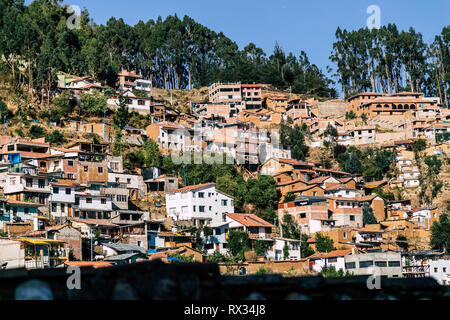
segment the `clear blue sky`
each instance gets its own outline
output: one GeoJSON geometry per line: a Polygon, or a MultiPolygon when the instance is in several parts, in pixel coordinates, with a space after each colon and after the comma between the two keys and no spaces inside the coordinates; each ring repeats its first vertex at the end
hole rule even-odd
{"type": "Polygon", "coordinates": [[[381,24],[395,23],[401,29],[406,29],[411,26],[423,34],[425,42],[431,42],[436,34],[439,34],[444,26],[449,25],[450,1],[446,0],[307,0],[191,0],[129,0],[125,1],[111,0],[64,0],[64,4],[78,5],[81,9],[87,8],[91,16],[97,24],[104,24],[110,17],[123,18],[127,24],[134,25],[140,20],[145,21],[176,14],[181,18],[186,15],[217,32],[221,31],[242,48],[251,41],[270,55],[276,40],[286,52],[292,51],[297,57],[302,49],[308,54],[311,62],[316,64],[325,72],[326,65],[332,65],[328,58],[331,52],[335,32],[338,26],[350,30],[366,27],[366,21],[369,16],[366,12],[369,5],[378,5],[381,10],[381,24]]]}

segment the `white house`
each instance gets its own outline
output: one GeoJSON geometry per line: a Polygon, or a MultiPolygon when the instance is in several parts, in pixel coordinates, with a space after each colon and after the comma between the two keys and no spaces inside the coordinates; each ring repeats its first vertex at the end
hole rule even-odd
{"type": "Polygon", "coordinates": [[[335,250],[328,253],[316,253],[308,259],[313,262],[312,269],[317,272],[320,273],[324,267],[334,267],[337,272],[341,269],[345,272],[345,256],[352,254],[352,249],[348,249],[346,250],[335,250]]]}
{"type": "MultiPolygon", "coordinates": [[[[228,234],[229,230],[240,230],[248,233],[250,241],[267,241],[271,248],[274,241],[272,237],[272,230],[274,226],[261,218],[253,214],[231,213],[225,213],[221,216],[221,220],[216,220],[211,226],[213,230],[213,234],[206,239],[206,248],[209,255],[217,251],[223,254],[227,252],[226,244],[228,239],[228,234]]],[[[273,252],[271,256],[275,256],[273,252]]],[[[266,257],[268,253],[266,252],[266,257]]]]}
{"type": "Polygon", "coordinates": [[[109,183],[118,184],[122,184],[127,187],[125,188],[132,189],[137,189],[144,190],[145,186],[142,175],[133,174],[119,173],[112,172],[108,172],[108,181],[109,183]]]}
{"type": "Polygon", "coordinates": [[[75,217],[83,219],[111,219],[112,204],[111,196],[96,194],[76,194],[75,201],[75,217]]]}
{"type": "MultiPolygon", "coordinates": [[[[137,97],[131,90],[127,90],[123,92],[123,96],[125,97],[125,103],[130,110],[131,111],[137,111],[138,113],[145,114],[149,114],[150,112],[151,99],[150,98],[142,97],[137,97]]],[[[119,106],[119,97],[115,96],[111,96],[107,101],[107,104],[110,105],[117,107],[119,106]]]]}
{"type": "Polygon", "coordinates": [[[266,257],[270,260],[280,261],[281,260],[286,260],[284,256],[284,248],[287,244],[288,250],[288,255],[287,260],[301,260],[301,240],[285,239],[286,238],[273,237],[274,242],[272,247],[267,253],[266,257]]]}
{"type": "Polygon", "coordinates": [[[450,285],[450,260],[439,259],[437,260],[431,260],[430,263],[430,276],[437,280],[441,285],[450,285]]]}
{"type": "Polygon", "coordinates": [[[75,204],[75,195],[78,184],[73,182],[59,182],[57,183],[50,183],[51,188],[51,192],[49,201],[51,210],[50,211],[51,215],[56,218],[68,217],[72,217],[73,213],[73,207],[75,204]]]}
{"type": "Polygon", "coordinates": [[[150,80],[140,79],[136,79],[136,87],[134,87],[138,90],[144,91],[150,93],[151,91],[151,82],[150,80]]]}
{"type": "Polygon", "coordinates": [[[169,217],[171,217],[175,220],[194,220],[195,225],[204,224],[214,224],[223,221],[222,215],[225,213],[234,213],[234,198],[221,191],[215,189],[215,183],[206,183],[208,184],[193,185],[167,192],[165,196],[166,200],[166,206],[169,217]]]}

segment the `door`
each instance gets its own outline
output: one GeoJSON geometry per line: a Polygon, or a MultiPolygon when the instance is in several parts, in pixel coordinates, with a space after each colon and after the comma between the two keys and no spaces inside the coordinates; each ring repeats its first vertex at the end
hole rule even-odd
{"type": "Polygon", "coordinates": [[[72,217],[72,207],[69,203],[68,208],[68,216],[71,217],[72,217]]]}

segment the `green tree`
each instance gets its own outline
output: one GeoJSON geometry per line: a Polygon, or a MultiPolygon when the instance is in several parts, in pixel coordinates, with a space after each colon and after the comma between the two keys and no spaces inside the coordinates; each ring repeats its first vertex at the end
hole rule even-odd
{"type": "Polygon", "coordinates": [[[327,278],[328,277],[346,277],[350,276],[350,273],[348,271],[344,273],[343,269],[339,269],[337,272],[336,269],[334,266],[324,266],[321,271],[320,273],[323,277],[327,278]]]}
{"type": "Polygon", "coordinates": [[[291,155],[293,159],[300,160],[304,161],[308,153],[308,148],[305,143],[304,133],[303,133],[302,129],[298,124],[292,127],[284,122],[282,122],[280,126],[280,144],[292,147],[291,148],[291,155]]]}
{"type": "Polygon", "coordinates": [[[296,199],[296,195],[291,192],[289,192],[285,195],[284,202],[284,203],[291,202],[295,200],[296,199]]]}
{"type": "Polygon", "coordinates": [[[447,213],[439,215],[439,221],[434,222],[431,227],[431,239],[430,244],[434,249],[442,251],[445,250],[447,253],[450,252],[450,219],[447,213]]]}
{"type": "Polygon", "coordinates": [[[427,145],[427,143],[425,139],[419,138],[413,144],[413,151],[416,153],[420,152],[426,149],[427,145]]]}
{"type": "Polygon", "coordinates": [[[54,130],[49,134],[47,134],[46,139],[46,141],[52,144],[59,145],[65,143],[67,140],[63,134],[58,130],[54,130]]]}
{"type": "Polygon", "coordinates": [[[350,112],[346,112],[345,119],[348,120],[354,119],[356,116],[356,115],[352,109],[350,112]]]}
{"type": "Polygon", "coordinates": [[[45,135],[45,131],[44,128],[38,125],[32,125],[32,127],[30,129],[30,134],[32,138],[40,138],[44,136],[45,135]]]}
{"type": "Polygon", "coordinates": [[[50,115],[49,120],[53,122],[59,122],[60,119],[65,116],[69,115],[74,109],[76,105],[76,102],[72,99],[70,91],[63,91],[59,96],[55,97],[52,101],[54,106],[50,109],[50,115]]]}
{"type": "Polygon", "coordinates": [[[103,94],[96,90],[94,90],[92,94],[88,93],[82,93],[81,98],[81,102],[84,109],[91,115],[99,116],[103,116],[104,114],[107,110],[108,109],[107,104],[107,99],[103,94]]]}
{"type": "Polygon", "coordinates": [[[407,238],[405,236],[399,235],[396,239],[396,244],[401,248],[404,250],[407,250],[409,246],[409,244],[407,242],[407,238]]]}
{"type": "Polygon", "coordinates": [[[126,103],[126,99],[122,94],[119,98],[119,106],[115,113],[113,117],[113,121],[115,125],[121,129],[123,129],[129,122],[132,116],[132,115],[129,111],[128,107],[126,103]]]}
{"type": "Polygon", "coordinates": [[[288,260],[289,258],[289,248],[287,243],[286,242],[283,248],[283,256],[284,260],[288,260]]]}
{"type": "Polygon", "coordinates": [[[280,192],[276,188],[276,183],[272,176],[261,175],[256,179],[249,179],[247,182],[247,191],[245,195],[245,202],[253,204],[262,209],[273,208],[278,204],[280,197],[280,192]]]}
{"type": "Polygon", "coordinates": [[[355,153],[351,153],[350,157],[345,162],[344,167],[344,171],[349,173],[356,174],[361,174],[362,172],[362,165],[360,159],[359,161],[359,156],[355,153]]]}
{"type": "Polygon", "coordinates": [[[229,232],[229,238],[228,236],[227,246],[231,254],[235,259],[239,261],[243,261],[244,259],[244,253],[249,249],[248,246],[248,242],[249,240],[248,235],[246,232],[238,230],[233,230],[229,232]]]}
{"type": "Polygon", "coordinates": [[[314,255],[314,250],[311,248],[307,242],[309,238],[309,236],[305,234],[302,234],[301,237],[301,257],[304,258],[312,255],[313,253],[314,255]]]}
{"type": "Polygon", "coordinates": [[[323,236],[322,234],[318,233],[315,234],[316,248],[317,252],[330,252],[334,250],[335,250],[333,240],[327,236],[323,236]]]}
{"type": "Polygon", "coordinates": [[[265,256],[267,248],[267,245],[265,241],[257,241],[256,240],[254,249],[257,256],[265,256]]]}
{"type": "Polygon", "coordinates": [[[371,224],[376,224],[377,222],[377,221],[374,215],[373,210],[371,207],[366,204],[363,207],[363,223],[364,225],[371,224]]]}

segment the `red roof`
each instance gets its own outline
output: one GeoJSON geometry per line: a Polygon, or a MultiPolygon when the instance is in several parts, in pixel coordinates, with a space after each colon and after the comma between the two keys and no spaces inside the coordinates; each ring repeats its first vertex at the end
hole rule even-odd
{"type": "Polygon", "coordinates": [[[225,214],[232,219],[243,225],[247,227],[267,227],[274,228],[275,226],[271,224],[257,216],[253,214],[248,214],[230,213],[225,214]]]}

